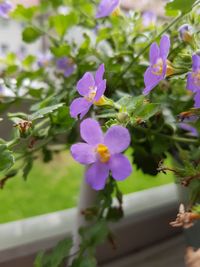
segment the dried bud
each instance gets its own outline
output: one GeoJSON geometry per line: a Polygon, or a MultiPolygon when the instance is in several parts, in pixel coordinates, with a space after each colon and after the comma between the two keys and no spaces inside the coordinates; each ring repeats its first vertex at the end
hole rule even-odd
{"type": "Polygon", "coordinates": [[[16,124],[15,127],[17,127],[19,130],[21,137],[23,137],[23,138],[28,136],[30,134],[30,130],[32,127],[32,122],[30,121],[24,120],[22,120],[16,124]]]}
{"type": "Polygon", "coordinates": [[[183,204],[181,204],[179,208],[179,212],[175,221],[174,221],[169,224],[173,227],[182,227],[186,229],[192,227],[195,221],[200,219],[200,214],[191,212],[186,212],[183,204]]]}

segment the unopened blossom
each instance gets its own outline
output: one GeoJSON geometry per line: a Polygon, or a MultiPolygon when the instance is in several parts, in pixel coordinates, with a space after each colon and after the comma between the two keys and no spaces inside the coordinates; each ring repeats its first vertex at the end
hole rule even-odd
{"type": "Polygon", "coordinates": [[[178,126],[182,129],[188,132],[189,134],[190,135],[196,137],[200,136],[199,135],[199,134],[196,128],[187,123],[179,123],[178,126]]]}
{"type": "Polygon", "coordinates": [[[12,10],[12,6],[13,7],[11,2],[6,0],[2,0],[4,1],[0,1],[0,17],[7,18],[8,18],[8,15],[11,10],[12,10]]]}
{"type": "Polygon", "coordinates": [[[179,212],[175,221],[171,222],[170,225],[174,227],[178,227],[189,228],[193,226],[194,222],[195,221],[200,219],[200,214],[195,213],[191,212],[186,212],[183,204],[181,204],[179,208],[179,212]]]}
{"type": "Polygon", "coordinates": [[[145,11],[142,15],[142,23],[144,27],[147,27],[154,26],[157,20],[157,18],[156,14],[150,11],[145,11]]]}
{"type": "Polygon", "coordinates": [[[190,43],[192,42],[193,38],[192,31],[192,27],[190,25],[186,24],[182,25],[179,29],[180,38],[185,42],[190,43]]]}
{"type": "Polygon", "coordinates": [[[160,42],[160,48],[155,41],[150,48],[149,59],[150,57],[150,65],[147,69],[144,75],[145,90],[144,88],[143,93],[145,95],[146,95],[156,86],[158,85],[161,80],[165,79],[165,77],[173,74],[173,69],[170,62],[167,59],[169,53],[170,45],[170,40],[168,36],[169,35],[163,35],[160,42]]]}
{"type": "Polygon", "coordinates": [[[95,75],[95,78],[90,72],[86,72],[80,80],[78,81],[77,86],[77,90],[81,96],[81,97],[77,98],[71,103],[70,107],[70,111],[71,117],[76,118],[80,115],[81,120],[86,114],[89,111],[90,107],[94,104],[98,104],[98,102],[101,102],[103,96],[106,89],[106,80],[104,79],[103,78],[105,70],[104,65],[105,64],[101,64],[98,69],[95,75]]]}
{"type": "Polygon", "coordinates": [[[119,11],[120,0],[101,0],[101,1],[97,9],[96,18],[101,18],[109,16],[109,15],[114,13],[114,15],[116,15],[120,12],[119,11]]]}
{"type": "Polygon", "coordinates": [[[196,54],[195,53],[192,57],[192,63],[193,61],[192,68],[192,72],[189,73],[187,79],[187,89],[191,91],[195,94],[194,97],[195,105],[193,105],[197,108],[200,108],[200,56],[199,56],[196,54]]]}
{"type": "Polygon", "coordinates": [[[37,58],[37,62],[38,66],[42,68],[43,67],[48,67],[50,64],[52,60],[52,55],[49,53],[45,54],[39,54],[37,58]]]}
{"type": "Polygon", "coordinates": [[[99,124],[96,120],[90,118],[85,120],[81,123],[80,128],[81,137],[85,142],[79,143],[72,145],[71,149],[71,153],[74,159],[80,163],[88,166],[85,175],[86,182],[95,190],[100,190],[104,188],[108,177],[110,172],[115,180],[120,181],[126,179],[130,175],[132,171],[132,167],[127,157],[122,154],[123,151],[129,147],[130,143],[130,135],[127,129],[121,126],[114,126],[110,127],[106,133],[103,133],[99,124]]]}
{"type": "Polygon", "coordinates": [[[70,77],[68,76],[72,75],[75,70],[75,65],[73,61],[73,60],[67,57],[61,57],[63,58],[59,58],[56,63],[57,69],[63,73],[65,77],[70,77]]]}

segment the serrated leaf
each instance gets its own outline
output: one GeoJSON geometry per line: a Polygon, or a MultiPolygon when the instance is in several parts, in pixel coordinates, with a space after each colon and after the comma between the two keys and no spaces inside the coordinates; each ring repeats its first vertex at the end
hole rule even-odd
{"type": "Polygon", "coordinates": [[[22,38],[24,42],[29,43],[33,43],[35,41],[42,35],[41,32],[33,27],[30,26],[30,27],[25,28],[22,33],[22,38]]]}
{"type": "Polygon", "coordinates": [[[0,146],[0,171],[2,171],[6,170],[10,168],[14,165],[14,157],[12,153],[7,147],[6,145],[2,144],[0,146]]]}
{"type": "Polygon", "coordinates": [[[29,115],[29,120],[32,121],[33,121],[37,119],[43,118],[44,116],[49,114],[56,110],[64,105],[64,103],[59,103],[61,104],[58,104],[44,108],[39,110],[31,115],[29,115]]]}

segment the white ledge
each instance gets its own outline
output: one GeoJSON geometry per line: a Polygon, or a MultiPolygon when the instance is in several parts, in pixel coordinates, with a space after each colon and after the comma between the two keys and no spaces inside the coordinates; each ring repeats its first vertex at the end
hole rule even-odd
{"type": "MultiPolygon", "coordinates": [[[[64,211],[61,211],[53,213],[13,222],[0,225],[0,262],[4,262],[13,259],[36,253],[40,250],[45,250],[50,248],[60,239],[70,235],[72,233],[76,217],[77,211],[75,208],[64,211]]],[[[141,221],[144,215],[150,214],[152,215],[155,211],[157,212],[165,207],[172,207],[176,210],[177,202],[177,194],[175,184],[171,184],[131,194],[124,196],[124,204],[125,218],[120,223],[116,224],[114,228],[123,227],[123,221],[125,229],[127,222],[131,223],[132,218],[137,221],[141,221]]]]}

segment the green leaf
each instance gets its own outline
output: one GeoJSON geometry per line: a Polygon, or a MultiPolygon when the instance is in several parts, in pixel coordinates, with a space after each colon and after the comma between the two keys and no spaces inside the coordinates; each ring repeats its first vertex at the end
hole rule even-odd
{"type": "Polygon", "coordinates": [[[31,21],[33,17],[36,13],[38,9],[38,7],[35,7],[37,6],[27,8],[22,5],[17,5],[17,6],[11,14],[11,17],[14,17],[12,18],[17,19],[21,21],[31,21]]]}
{"type": "Polygon", "coordinates": [[[66,44],[63,44],[57,47],[52,47],[50,48],[52,53],[57,57],[61,57],[70,55],[71,50],[70,46],[66,44]]]}
{"type": "Polygon", "coordinates": [[[184,14],[187,13],[191,10],[193,5],[196,1],[197,0],[174,0],[171,2],[167,3],[165,7],[166,13],[166,15],[171,16],[177,16],[179,13],[180,12],[184,14]]]}
{"type": "Polygon", "coordinates": [[[35,41],[42,35],[40,31],[31,26],[29,27],[28,27],[23,30],[22,37],[23,41],[27,43],[31,43],[35,41]]]}
{"type": "Polygon", "coordinates": [[[2,171],[6,170],[10,168],[14,165],[14,157],[12,153],[7,147],[6,145],[2,144],[0,146],[0,171],[2,171]]]}
{"type": "Polygon", "coordinates": [[[27,68],[30,68],[35,61],[36,59],[36,57],[32,55],[28,55],[22,62],[23,66],[27,68]]]}
{"type": "Polygon", "coordinates": [[[77,25],[78,21],[78,17],[76,13],[72,12],[70,14],[66,15],[61,14],[54,16],[50,17],[50,26],[55,28],[56,31],[59,36],[63,37],[68,29],[72,27],[73,26],[77,25]]]}
{"type": "Polygon", "coordinates": [[[92,248],[104,242],[108,235],[108,226],[106,222],[102,220],[100,222],[99,220],[96,224],[85,227],[80,228],[79,233],[81,235],[82,239],[82,243],[81,245],[85,247],[90,247],[92,248]]]}
{"type": "Polygon", "coordinates": [[[66,239],[59,242],[50,254],[45,254],[44,252],[40,252],[37,256],[34,263],[34,267],[60,267],[63,262],[67,257],[68,256],[73,243],[71,237],[70,239],[66,239]]]}
{"type": "Polygon", "coordinates": [[[64,105],[63,103],[61,103],[51,106],[41,109],[29,116],[29,120],[31,121],[42,118],[47,115],[51,113],[64,105]]]}
{"type": "Polygon", "coordinates": [[[33,166],[33,162],[34,158],[30,156],[30,157],[27,158],[26,161],[25,167],[23,169],[23,179],[26,180],[27,180],[27,178],[33,166]]]}

